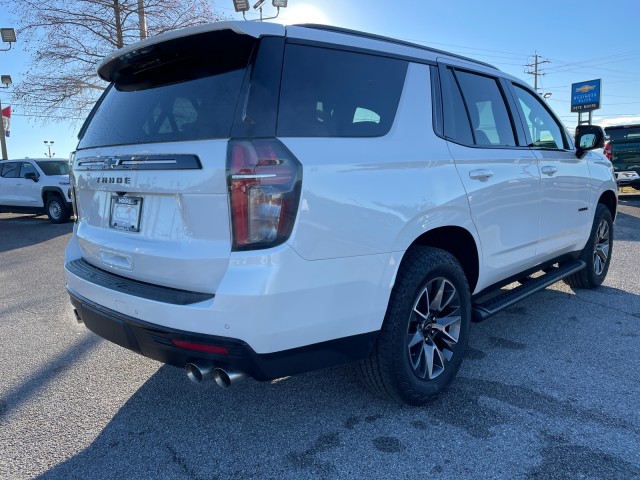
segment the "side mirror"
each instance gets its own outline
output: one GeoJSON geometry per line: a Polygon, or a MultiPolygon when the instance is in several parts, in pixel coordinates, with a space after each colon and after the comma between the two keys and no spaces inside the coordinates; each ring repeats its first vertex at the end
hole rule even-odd
{"type": "Polygon", "coordinates": [[[27,172],[24,177],[25,179],[29,179],[35,181],[33,182],[38,182],[39,180],[39,178],[36,172],[27,172]]]}
{"type": "Polygon", "coordinates": [[[576,155],[578,158],[582,158],[586,151],[604,147],[604,139],[605,135],[603,130],[600,126],[588,125],[577,125],[575,133],[576,155]]]}

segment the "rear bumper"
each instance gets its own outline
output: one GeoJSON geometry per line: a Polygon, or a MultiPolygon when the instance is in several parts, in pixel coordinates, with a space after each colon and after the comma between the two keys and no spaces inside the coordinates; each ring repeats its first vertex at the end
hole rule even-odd
{"type": "Polygon", "coordinates": [[[371,332],[267,354],[258,354],[244,341],[231,338],[187,332],[144,322],[98,305],[84,298],[68,288],[71,301],[79,316],[87,328],[107,340],[152,359],[182,368],[186,363],[198,361],[209,363],[215,366],[231,367],[246,373],[257,380],[264,381],[358,360],[368,356],[376,340],[378,332],[371,332]],[[227,350],[227,355],[198,352],[178,347],[171,340],[177,340],[221,347],[227,350]]]}
{"type": "Polygon", "coordinates": [[[640,178],[635,177],[637,178],[629,179],[618,179],[617,184],[619,188],[624,187],[628,187],[626,186],[632,187],[638,190],[640,190],[640,178]]]}

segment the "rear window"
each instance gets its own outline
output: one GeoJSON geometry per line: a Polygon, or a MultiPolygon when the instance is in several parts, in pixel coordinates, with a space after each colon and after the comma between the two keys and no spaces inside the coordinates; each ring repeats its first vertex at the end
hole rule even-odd
{"type": "Polygon", "coordinates": [[[634,141],[640,141],[640,127],[630,127],[628,128],[619,128],[611,129],[605,128],[605,132],[611,141],[627,141],[625,140],[634,141]]]}
{"type": "Polygon", "coordinates": [[[277,135],[284,137],[363,137],[382,136],[389,132],[394,120],[402,91],[408,65],[406,61],[366,54],[291,44],[286,46],[278,114],[277,135]]]}
{"type": "Polygon", "coordinates": [[[70,168],[69,162],[65,161],[42,161],[36,162],[45,175],[68,175],[70,168]]]}
{"type": "Polygon", "coordinates": [[[181,141],[229,137],[236,107],[246,70],[256,39],[225,30],[191,36],[160,44],[131,57],[122,58],[112,76],[115,80],[104,95],[81,133],[78,149],[113,145],[181,141]]]}

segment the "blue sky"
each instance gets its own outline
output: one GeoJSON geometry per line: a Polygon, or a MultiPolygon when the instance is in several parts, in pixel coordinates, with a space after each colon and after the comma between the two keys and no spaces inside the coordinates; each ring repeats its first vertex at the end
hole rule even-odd
{"type": "MultiPolygon", "coordinates": [[[[577,122],[577,114],[570,113],[570,84],[598,78],[602,79],[602,108],[594,113],[594,122],[603,126],[624,123],[640,123],[640,32],[637,22],[640,6],[639,0],[611,0],[607,2],[591,0],[539,0],[535,2],[458,0],[396,0],[392,1],[370,0],[290,0],[279,20],[288,23],[314,22],[331,24],[398,38],[469,56],[489,63],[533,85],[533,76],[525,74],[525,64],[533,62],[534,51],[550,62],[540,66],[544,76],[539,77],[540,92],[552,94],[548,102],[568,127],[573,128],[577,122]]],[[[43,124],[43,119],[22,116],[19,107],[12,112],[11,136],[6,140],[10,158],[42,156],[47,149],[43,141],[54,141],[55,156],[66,158],[75,147],[79,123],[56,121],[43,124]]],[[[19,40],[9,52],[0,52],[0,74],[10,74],[15,84],[27,69],[30,59],[21,49],[19,40]]],[[[234,12],[232,0],[211,0],[218,11],[232,18],[243,19],[234,12]]],[[[11,89],[0,91],[2,107],[12,104],[11,89]]],[[[12,21],[4,8],[0,13],[0,27],[12,27],[12,21]]],[[[268,0],[264,9],[265,16],[274,12],[268,0]]],[[[247,18],[257,18],[254,13],[247,18]]]]}

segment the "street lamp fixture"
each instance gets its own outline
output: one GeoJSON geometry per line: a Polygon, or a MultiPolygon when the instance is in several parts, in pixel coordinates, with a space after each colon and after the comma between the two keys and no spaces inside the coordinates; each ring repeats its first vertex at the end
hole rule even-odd
{"type": "Polygon", "coordinates": [[[3,43],[9,43],[9,47],[5,49],[0,49],[0,51],[7,51],[11,49],[13,43],[17,41],[15,30],[12,28],[0,28],[0,37],[3,43]]]}
{"type": "MultiPolygon", "coordinates": [[[[260,14],[259,21],[272,19],[277,18],[280,12],[280,8],[286,8],[288,0],[272,0],[272,4],[277,10],[276,15],[269,17],[262,17],[262,11],[263,5],[267,0],[257,0],[252,8],[255,10],[259,10],[260,14]]],[[[246,20],[245,13],[250,10],[250,4],[248,0],[233,0],[234,7],[236,12],[242,12],[244,20],[246,20]]]]}
{"type": "Polygon", "coordinates": [[[244,12],[248,11],[250,7],[249,4],[248,0],[233,0],[234,6],[236,12],[244,12]]]}
{"type": "Polygon", "coordinates": [[[552,93],[550,92],[546,92],[548,93],[544,93],[543,98],[546,99],[547,99],[552,96],[552,93]]]}
{"type": "Polygon", "coordinates": [[[50,158],[51,158],[55,155],[55,151],[54,153],[51,153],[51,149],[54,143],[54,141],[44,141],[45,146],[48,148],[48,154],[46,151],[45,154],[50,158]]]}

